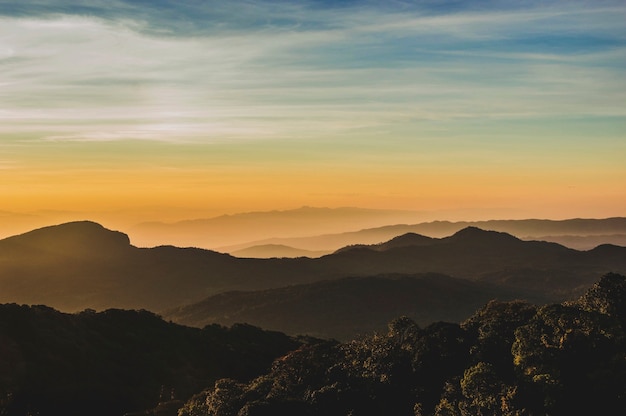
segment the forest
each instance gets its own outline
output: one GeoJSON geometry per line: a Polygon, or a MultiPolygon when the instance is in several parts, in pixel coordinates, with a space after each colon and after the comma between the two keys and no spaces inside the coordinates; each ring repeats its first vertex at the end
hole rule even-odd
{"type": "Polygon", "coordinates": [[[298,347],[300,342],[281,333],[265,331],[252,326],[240,324],[227,328],[217,325],[210,325],[202,329],[186,327],[166,322],[152,312],[111,309],[98,313],[90,309],[74,314],[63,313],[42,305],[31,306],[12,304],[0,305],[0,415],[88,415],[97,416],[118,415],[154,407],[159,401],[184,399],[201,390],[222,376],[245,380],[264,373],[275,359],[298,347]]]}
{"type": "Polygon", "coordinates": [[[179,414],[183,416],[336,415],[410,415],[414,416],[527,415],[622,414],[626,411],[626,276],[608,274],[576,301],[537,307],[521,301],[503,302],[491,301],[461,324],[438,322],[422,328],[409,318],[401,317],[391,322],[387,333],[368,336],[345,343],[327,341],[305,344],[274,362],[270,372],[247,383],[226,379],[217,381],[214,387],[196,396],[186,404],[179,414]]]}
{"type": "Polygon", "coordinates": [[[111,309],[101,312],[89,310],[73,314],[62,313],[46,306],[0,305],[0,415],[164,415],[197,416],[308,415],[535,415],[620,414],[626,410],[626,276],[608,273],[575,301],[540,306],[520,301],[490,301],[462,323],[438,322],[422,327],[407,317],[399,317],[390,322],[386,333],[371,333],[347,342],[306,337],[295,338],[243,324],[228,328],[213,324],[198,330],[169,322],[150,312],[111,309]]]}

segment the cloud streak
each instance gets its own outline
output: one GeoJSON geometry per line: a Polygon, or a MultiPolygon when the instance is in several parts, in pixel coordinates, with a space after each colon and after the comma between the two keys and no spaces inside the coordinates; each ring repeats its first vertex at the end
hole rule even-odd
{"type": "MultiPolygon", "coordinates": [[[[593,4],[550,2],[521,10],[501,6],[496,2],[477,2],[472,9],[435,7],[437,2],[419,2],[381,9],[368,2],[346,2],[339,8],[317,3],[265,2],[131,2],[121,1],[59,2],[27,1],[5,8],[0,23],[0,134],[30,129],[54,140],[114,140],[130,136],[144,140],[203,140],[313,137],[313,132],[331,137],[363,134],[363,127],[386,132],[407,120],[456,121],[474,118],[623,117],[626,86],[624,79],[626,36],[623,27],[626,8],[617,1],[593,4]]],[[[408,123],[407,132],[421,133],[418,126],[408,123]]]]}
{"type": "Polygon", "coordinates": [[[620,215],[624,208],[624,121],[626,117],[626,5],[621,1],[402,1],[344,0],[340,1],[200,0],[34,0],[0,1],[0,187],[7,209],[18,211],[55,208],[66,210],[115,209],[175,203],[200,211],[208,207],[225,212],[311,205],[354,205],[416,209],[462,208],[494,205],[525,206],[529,201],[542,212],[601,215],[620,215]]]}

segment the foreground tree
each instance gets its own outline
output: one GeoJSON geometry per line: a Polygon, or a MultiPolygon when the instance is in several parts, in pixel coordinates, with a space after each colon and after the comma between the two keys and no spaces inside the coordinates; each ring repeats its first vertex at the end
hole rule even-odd
{"type": "Polygon", "coordinates": [[[440,322],[421,328],[406,316],[392,321],[386,334],[375,334],[342,344],[327,342],[309,343],[275,361],[270,372],[246,384],[229,381],[219,382],[197,402],[203,413],[193,413],[193,405],[180,416],[228,416],[289,415],[367,416],[382,415],[405,416],[466,416],[485,415],[510,416],[596,414],[626,414],[626,339],[623,322],[625,276],[607,275],[577,302],[536,307],[522,302],[491,302],[462,324],[440,322]]]}

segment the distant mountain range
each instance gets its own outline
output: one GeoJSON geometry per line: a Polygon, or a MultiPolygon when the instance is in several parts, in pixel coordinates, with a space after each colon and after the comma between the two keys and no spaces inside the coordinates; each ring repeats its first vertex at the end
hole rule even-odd
{"type": "MultiPolygon", "coordinates": [[[[508,234],[470,227],[444,238],[433,238],[412,234],[401,235],[382,244],[347,247],[320,258],[272,259],[239,258],[207,250],[167,246],[140,248],[130,245],[128,235],[107,229],[96,223],[85,221],[47,227],[0,241],[0,302],[13,302],[30,304],[46,304],[65,311],[78,311],[86,308],[103,309],[112,307],[138,309],[143,308],[158,312],[201,301],[211,296],[230,291],[250,291],[270,289],[349,277],[366,277],[394,274],[414,275],[426,273],[437,273],[490,285],[504,292],[526,298],[537,298],[558,301],[579,295],[603,274],[611,271],[621,273],[626,272],[626,247],[603,245],[589,251],[577,251],[552,243],[520,240],[508,234]]],[[[442,298],[448,296],[446,292],[434,290],[431,296],[442,298]]]]}
{"type": "MultiPolygon", "coordinates": [[[[539,219],[515,220],[467,221],[458,222],[438,221],[413,224],[398,224],[340,233],[286,238],[269,238],[229,246],[215,247],[216,251],[238,255],[252,253],[251,257],[262,257],[263,252],[259,248],[269,246],[279,246],[328,254],[345,246],[359,244],[376,244],[406,233],[415,233],[432,237],[444,237],[471,226],[483,229],[509,233],[521,239],[554,242],[579,250],[590,250],[601,244],[610,244],[626,246],[626,218],[616,217],[617,218],[597,219],[540,220],[539,219]]],[[[292,257],[288,249],[269,253],[277,257],[292,257]]]]}
{"type": "Polygon", "coordinates": [[[333,208],[305,207],[280,211],[268,211],[241,213],[208,218],[185,220],[172,223],[154,222],[140,223],[128,230],[135,245],[148,247],[163,244],[170,244],[183,247],[198,247],[212,249],[223,246],[228,246],[271,237],[290,238],[383,226],[387,224],[414,223],[423,220],[424,213],[413,211],[369,209],[351,207],[333,208]]]}
{"type": "Polygon", "coordinates": [[[246,255],[261,258],[264,252],[268,256],[283,257],[296,257],[302,255],[321,255],[302,252],[302,250],[329,253],[346,245],[378,243],[409,232],[435,237],[447,236],[469,226],[508,233],[527,240],[534,239],[557,242],[576,249],[590,249],[598,245],[596,236],[603,236],[602,242],[626,246],[626,218],[549,220],[541,219],[471,221],[439,221],[425,222],[433,213],[413,211],[369,209],[350,207],[334,208],[312,207],[302,207],[297,209],[241,213],[208,218],[192,219],[170,223],[156,222],[146,222],[135,225],[128,230],[134,245],[145,247],[168,244],[184,247],[199,247],[227,253],[241,255],[240,250],[252,248],[246,255]],[[288,246],[280,249],[276,245],[288,246]]]}
{"type": "Polygon", "coordinates": [[[314,258],[315,257],[320,257],[327,254],[330,254],[330,251],[319,251],[305,250],[278,244],[267,244],[265,245],[260,245],[248,247],[243,249],[230,252],[230,254],[236,257],[251,258],[285,258],[308,257],[314,258]]]}

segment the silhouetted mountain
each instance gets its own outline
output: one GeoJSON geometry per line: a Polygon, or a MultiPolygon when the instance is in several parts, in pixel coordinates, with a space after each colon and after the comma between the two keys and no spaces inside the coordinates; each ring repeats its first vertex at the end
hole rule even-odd
{"type": "MultiPolygon", "coordinates": [[[[305,206],[297,209],[241,213],[210,218],[196,219],[168,223],[152,222],[138,224],[129,230],[135,244],[142,246],[152,246],[165,243],[181,246],[190,246],[212,248],[272,237],[295,237],[311,235],[313,233],[329,233],[346,230],[360,229],[399,223],[413,222],[424,217],[418,212],[411,211],[366,209],[353,207],[327,208],[305,206]]],[[[253,245],[264,245],[273,243],[249,244],[238,249],[246,248],[253,245]]],[[[284,244],[293,247],[301,247],[296,244],[284,244]]]]}
{"type": "Polygon", "coordinates": [[[201,329],[185,327],[166,322],[148,311],[109,310],[99,313],[87,311],[72,315],[61,313],[45,306],[21,306],[14,304],[0,305],[0,415],[121,415],[129,411],[147,409],[172,398],[187,400],[192,394],[211,386],[216,379],[224,377],[248,379],[268,370],[273,360],[298,347],[300,343],[280,333],[266,331],[246,325],[235,325],[231,329],[214,325],[201,329]]]}
{"type": "Polygon", "coordinates": [[[204,286],[211,287],[211,282],[201,283],[208,268],[228,269],[227,263],[232,257],[210,251],[169,247],[159,247],[151,249],[139,249],[129,244],[128,238],[125,234],[108,230],[97,224],[85,221],[68,223],[40,229],[0,241],[0,302],[13,302],[33,304],[46,304],[68,311],[76,311],[88,308],[106,309],[110,307],[160,309],[158,305],[189,299],[193,299],[192,291],[204,286]],[[179,284],[175,280],[182,275],[183,282],[179,284]]]}
{"type": "Polygon", "coordinates": [[[128,249],[130,245],[130,241],[127,235],[120,232],[108,230],[101,225],[90,221],[79,221],[46,227],[15,236],[0,240],[0,253],[10,252],[14,255],[66,255],[70,254],[77,255],[99,256],[104,253],[114,252],[118,253],[128,249]]]}
{"type": "MultiPolygon", "coordinates": [[[[384,332],[389,321],[399,316],[408,316],[421,325],[425,325],[438,321],[460,322],[468,317],[477,309],[491,299],[510,300],[518,298],[521,294],[490,285],[436,274],[402,276],[396,275],[338,279],[288,287],[249,292],[228,292],[210,297],[198,303],[164,312],[164,317],[185,325],[201,327],[213,323],[225,325],[242,322],[294,335],[305,334],[319,337],[346,340],[375,331],[384,332]]],[[[542,303],[542,299],[532,299],[542,303]]]]}
{"type": "Polygon", "coordinates": [[[504,233],[483,230],[473,227],[468,227],[448,237],[437,239],[417,238],[413,235],[401,236],[400,240],[417,241],[418,245],[385,243],[368,246],[363,245],[345,248],[330,256],[326,256],[320,260],[330,263],[341,263],[344,268],[348,265],[358,271],[386,269],[396,267],[422,272],[444,271],[443,272],[474,279],[490,272],[522,266],[526,267],[534,264],[551,265],[561,265],[566,260],[584,254],[553,243],[524,241],[504,233]]]}
{"type": "Polygon", "coordinates": [[[626,234],[600,234],[598,235],[546,235],[538,237],[534,236],[525,236],[521,239],[528,240],[539,240],[557,243],[577,250],[590,250],[602,244],[609,244],[626,247],[626,234]]]}
{"type": "Polygon", "coordinates": [[[332,252],[347,246],[361,244],[375,244],[386,241],[396,236],[411,232],[409,225],[390,225],[380,227],[339,233],[335,234],[325,234],[302,237],[280,238],[275,237],[238,244],[218,247],[214,249],[219,252],[230,253],[252,246],[270,244],[277,244],[291,246],[314,251],[327,251],[332,252]]]}
{"type": "Polygon", "coordinates": [[[579,295],[591,284],[592,276],[613,271],[623,272],[626,267],[626,248],[618,247],[581,252],[552,243],[537,241],[524,241],[505,233],[483,230],[473,227],[469,227],[448,237],[432,240],[432,244],[423,246],[424,240],[420,240],[419,245],[398,247],[380,251],[381,245],[348,247],[339,251],[334,256],[326,256],[320,259],[330,269],[340,268],[362,275],[391,272],[400,273],[418,273],[439,272],[453,276],[485,281],[524,292],[544,293],[555,302],[579,295]]]}
{"type": "Polygon", "coordinates": [[[483,230],[477,227],[469,226],[442,240],[445,242],[451,242],[463,244],[470,244],[483,247],[488,246],[494,246],[503,245],[510,246],[519,244],[521,240],[509,234],[490,230],[483,230]]]}
{"type": "Polygon", "coordinates": [[[376,244],[402,234],[413,233],[440,238],[450,235],[460,230],[471,226],[483,229],[504,232],[514,235],[525,240],[539,240],[559,243],[570,248],[581,249],[590,249],[600,244],[607,243],[626,246],[626,238],[620,237],[626,234],[626,217],[601,219],[574,219],[557,221],[551,220],[500,220],[465,222],[436,221],[410,225],[406,224],[399,224],[334,234],[316,235],[306,237],[288,238],[270,238],[229,246],[223,246],[215,249],[221,252],[230,252],[255,245],[272,244],[279,244],[299,247],[303,249],[334,251],[346,246],[361,244],[376,244]],[[607,236],[604,241],[601,236],[607,236]]]}
{"type": "Polygon", "coordinates": [[[434,240],[433,238],[428,237],[413,233],[407,233],[393,238],[386,242],[371,245],[361,244],[354,245],[343,247],[335,252],[342,252],[359,248],[365,248],[378,251],[385,251],[396,248],[415,246],[425,246],[433,244],[434,240]]]}
{"type": "Polygon", "coordinates": [[[626,247],[605,248],[584,252],[569,249],[554,243],[522,241],[509,235],[471,228],[442,239],[430,239],[413,235],[402,237],[384,244],[348,248],[320,258],[272,259],[238,258],[202,249],[164,246],[147,249],[129,245],[126,235],[107,230],[94,223],[85,222],[49,227],[0,241],[0,302],[15,302],[33,304],[46,304],[67,311],[75,311],[87,308],[142,308],[159,311],[198,301],[215,294],[233,290],[257,290],[345,277],[390,274],[442,273],[453,277],[487,281],[528,294],[530,290],[542,293],[556,301],[580,295],[593,281],[596,276],[612,271],[626,272],[626,247]]]}
{"type": "Polygon", "coordinates": [[[429,237],[424,236],[414,233],[408,233],[394,238],[384,243],[381,243],[376,246],[378,250],[387,250],[395,248],[411,246],[424,246],[429,245],[433,243],[433,239],[429,237]]]}

